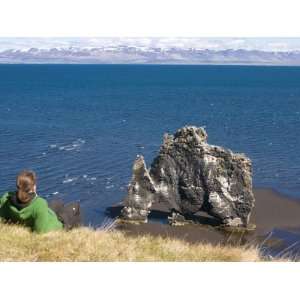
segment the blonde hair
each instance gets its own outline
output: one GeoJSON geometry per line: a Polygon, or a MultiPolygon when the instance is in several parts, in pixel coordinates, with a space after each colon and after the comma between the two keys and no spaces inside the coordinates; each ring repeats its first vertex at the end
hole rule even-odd
{"type": "Polygon", "coordinates": [[[35,172],[26,170],[24,170],[18,174],[16,182],[17,188],[17,196],[20,201],[25,203],[26,202],[30,201],[32,198],[32,193],[34,192],[34,188],[36,184],[36,176],[35,172]]]}

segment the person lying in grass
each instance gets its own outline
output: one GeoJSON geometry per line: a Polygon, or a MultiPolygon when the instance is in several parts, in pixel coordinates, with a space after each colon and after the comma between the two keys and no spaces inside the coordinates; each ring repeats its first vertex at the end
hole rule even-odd
{"type": "Polygon", "coordinates": [[[59,230],[65,228],[69,229],[79,225],[80,221],[79,212],[79,205],[70,206],[65,208],[63,204],[64,203],[56,202],[54,206],[55,211],[49,207],[47,201],[41,197],[37,195],[36,178],[36,174],[32,171],[28,171],[24,170],[18,175],[16,180],[17,190],[13,192],[6,192],[0,199],[0,219],[9,222],[21,224],[31,228],[32,231],[39,233],[44,233],[55,230],[59,230]]]}

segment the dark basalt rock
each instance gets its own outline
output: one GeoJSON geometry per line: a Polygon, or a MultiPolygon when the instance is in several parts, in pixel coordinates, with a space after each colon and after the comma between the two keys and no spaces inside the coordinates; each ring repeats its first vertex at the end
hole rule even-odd
{"type": "Polygon", "coordinates": [[[188,126],[180,129],[173,135],[166,134],[158,155],[154,160],[149,170],[147,170],[143,156],[138,156],[133,167],[133,176],[128,188],[128,193],[124,201],[124,208],[122,212],[122,218],[129,220],[142,221],[146,222],[153,202],[158,201],[166,201],[170,208],[175,214],[178,220],[178,213],[186,217],[190,216],[202,210],[217,218],[224,224],[230,226],[247,226],[255,200],[252,190],[252,168],[250,159],[242,154],[238,154],[218,146],[208,145],[207,140],[207,134],[204,128],[188,126]]]}

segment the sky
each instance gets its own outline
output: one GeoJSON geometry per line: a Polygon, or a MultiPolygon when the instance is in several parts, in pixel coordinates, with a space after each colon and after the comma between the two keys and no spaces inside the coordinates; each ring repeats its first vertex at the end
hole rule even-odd
{"type": "Polygon", "coordinates": [[[24,38],[10,38],[0,37],[0,51],[11,49],[25,50],[31,48],[40,48],[44,49],[55,48],[62,48],[77,47],[81,48],[104,47],[123,45],[129,46],[148,47],[170,48],[171,47],[182,48],[209,49],[213,50],[236,49],[271,51],[300,51],[300,38],[244,38],[240,37],[232,38],[190,38],[186,37],[158,38],[152,38],[148,37],[144,38],[123,37],[119,38],[81,37],[75,38],[77,37],[65,38],[61,37],[57,38],[24,38]]]}

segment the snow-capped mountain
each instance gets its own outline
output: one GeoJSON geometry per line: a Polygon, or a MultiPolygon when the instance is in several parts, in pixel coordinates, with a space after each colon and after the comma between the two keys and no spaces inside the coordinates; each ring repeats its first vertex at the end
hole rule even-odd
{"type": "Polygon", "coordinates": [[[89,39],[85,38],[71,39],[32,39],[6,39],[2,38],[0,41],[0,63],[95,63],[104,64],[109,63],[158,64],[255,64],[278,65],[300,65],[300,39],[226,39],[189,39],[185,38],[171,39],[162,38],[144,39],[117,39],[113,38],[109,39],[89,39]]]}

